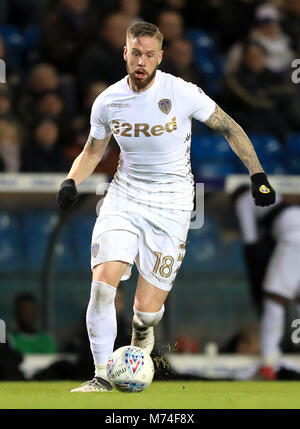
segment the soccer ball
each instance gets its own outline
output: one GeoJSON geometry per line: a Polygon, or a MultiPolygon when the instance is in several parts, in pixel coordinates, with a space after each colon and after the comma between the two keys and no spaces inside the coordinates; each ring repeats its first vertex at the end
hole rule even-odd
{"type": "Polygon", "coordinates": [[[139,347],[128,345],[119,348],[113,352],[108,361],[107,366],[107,375],[110,382],[117,390],[124,392],[140,392],[147,388],[151,384],[154,373],[154,367],[153,362],[149,354],[139,347]]]}

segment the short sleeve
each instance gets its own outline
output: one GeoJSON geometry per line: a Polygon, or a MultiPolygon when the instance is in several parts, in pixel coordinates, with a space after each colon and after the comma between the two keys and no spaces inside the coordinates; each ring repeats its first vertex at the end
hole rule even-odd
{"type": "Polygon", "coordinates": [[[195,119],[200,120],[198,121],[205,122],[210,117],[215,110],[216,104],[214,100],[213,100],[208,96],[207,96],[203,90],[195,85],[193,85],[194,89],[192,99],[193,103],[194,102],[192,115],[191,116],[195,119]]]}
{"type": "Polygon", "coordinates": [[[177,92],[180,100],[184,109],[185,113],[188,117],[193,117],[201,122],[205,122],[211,115],[215,111],[216,103],[210,97],[206,95],[204,91],[196,85],[185,81],[177,77],[178,81],[177,92]]]}
{"type": "Polygon", "coordinates": [[[101,93],[96,99],[93,104],[91,111],[91,115],[90,122],[91,126],[90,135],[95,138],[101,140],[111,134],[111,130],[107,121],[105,117],[105,106],[103,98],[101,93]]]}

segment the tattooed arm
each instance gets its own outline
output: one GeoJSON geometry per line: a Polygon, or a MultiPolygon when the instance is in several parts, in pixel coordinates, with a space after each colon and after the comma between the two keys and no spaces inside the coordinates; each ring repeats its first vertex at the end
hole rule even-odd
{"type": "Polygon", "coordinates": [[[258,159],[255,151],[251,142],[241,127],[228,115],[217,105],[216,106],[214,113],[210,116],[208,120],[204,122],[208,127],[221,134],[226,138],[230,145],[232,149],[245,165],[251,175],[259,172],[263,172],[263,169],[258,159]]]}
{"type": "Polygon", "coordinates": [[[89,136],[83,150],[77,157],[74,161],[69,173],[66,179],[73,179],[76,185],[80,184],[90,176],[102,158],[103,155],[110,139],[110,136],[108,136],[102,140],[95,139],[90,134],[89,136]]]}

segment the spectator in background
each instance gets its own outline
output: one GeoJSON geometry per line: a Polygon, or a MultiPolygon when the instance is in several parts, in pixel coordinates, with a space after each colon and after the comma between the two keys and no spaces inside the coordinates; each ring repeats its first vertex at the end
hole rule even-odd
{"type": "MultiPolygon", "coordinates": [[[[51,93],[61,94],[60,102],[64,103],[65,114],[69,117],[71,117],[77,109],[76,104],[74,87],[73,87],[72,82],[62,80],[56,69],[53,65],[44,63],[39,63],[32,68],[29,73],[27,87],[26,85],[19,102],[19,111],[21,116],[28,126],[32,127],[36,119],[36,105],[35,107],[36,100],[47,93],[51,93]]],[[[58,104],[56,101],[56,109],[58,109],[58,104]]],[[[53,100],[54,96],[49,98],[53,100]]]]}
{"type": "Polygon", "coordinates": [[[54,90],[58,88],[59,84],[59,76],[56,68],[51,64],[43,63],[39,63],[30,71],[29,80],[29,90],[34,93],[38,93],[47,90],[54,90]]]}
{"type": "MultiPolygon", "coordinates": [[[[72,163],[82,150],[85,144],[90,131],[90,114],[92,105],[96,97],[100,94],[107,88],[108,84],[103,81],[95,81],[89,85],[84,96],[84,100],[82,113],[76,117],[74,119],[71,123],[71,133],[72,135],[71,142],[66,149],[66,156],[69,162],[72,163]]],[[[119,159],[119,148],[113,137],[112,137],[100,164],[96,168],[95,172],[107,174],[112,177],[116,171],[119,159]]]]}
{"type": "Polygon", "coordinates": [[[127,17],[120,13],[113,13],[104,19],[98,26],[98,31],[94,43],[88,48],[82,56],[79,62],[78,77],[81,90],[84,93],[89,85],[94,81],[103,80],[109,84],[111,84],[121,79],[126,73],[125,61],[123,59],[123,49],[125,45],[125,35],[128,22],[127,17]]]}
{"type": "Polygon", "coordinates": [[[270,133],[276,135],[284,144],[286,135],[291,130],[287,106],[291,99],[293,90],[292,84],[288,82],[281,76],[267,69],[267,53],[265,47],[256,42],[250,40],[244,47],[241,64],[236,71],[225,76],[225,86],[223,92],[220,96],[227,109],[238,123],[249,133],[270,133]]]}
{"type": "MultiPolygon", "coordinates": [[[[254,26],[249,36],[252,40],[257,42],[264,46],[267,54],[266,61],[266,67],[275,73],[279,73],[286,74],[290,69],[290,67],[294,54],[291,48],[291,39],[284,33],[280,23],[280,15],[278,9],[270,4],[265,4],[256,9],[255,15],[255,21],[254,26]]],[[[240,63],[242,57],[243,43],[239,42],[230,49],[226,69],[226,73],[231,72],[236,70],[240,63]]]]}
{"type": "Polygon", "coordinates": [[[21,95],[18,105],[18,109],[20,113],[21,117],[27,126],[31,127],[35,120],[35,110],[34,103],[37,96],[42,93],[46,91],[51,91],[59,89],[59,77],[56,68],[50,64],[43,63],[39,63],[30,70],[27,84],[23,90],[23,95],[21,95]]]}
{"type": "Polygon", "coordinates": [[[182,18],[180,14],[173,10],[165,10],[158,14],[157,21],[157,25],[160,30],[164,35],[164,46],[168,46],[168,45],[172,40],[183,37],[184,33],[184,23],[182,18]]]}
{"type": "Polygon", "coordinates": [[[186,5],[186,0],[164,0],[164,2],[165,6],[173,10],[176,10],[180,14],[186,5]]]}
{"type": "Polygon", "coordinates": [[[16,121],[16,116],[13,110],[12,103],[12,93],[10,89],[8,84],[0,84],[0,119],[6,119],[16,121]]]}
{"type": "Polygon", "coordinates": [[[259,326],[255,325],[250,325],[241,330],[238,335],[236,341],[235,346],[234,353],[238,354],[247,355],[258,356],[260,353],[260,339],[259,326]]]}
{"type": "Polygon", "coordinates": [[[46,117],[39,120],[33,129],[33,134],[31,139],[24,147],[22,154],[22,163],[21,170],[24,172],[58,172],[67,171],[68,167],[68,163],[64,155],[63,148],[60,139],[60,134],[58,126],[54,120],[46,117]]]}
{"type": "Polygon", "coordinates": [[[193,57],[193,49],[191,44],[189,40],[184,38],[178,38],[171,41],[170,42],[166,49],[165,57],[160,68],[163,71],[170,73],[187,81],[195,84],[201,87],[205,87],[205,84],[203,75],[196,64],[193,57]]]}
{"type": "Polygon", "coordinates": [[[93,103],[98,95],[100,95],[108,86],[107,82],[101,81],[95,81],[90,84],[87,89],[84,95],[82,108],[80,114],[74,117],[70,125],[72,137],[72,141],[70,147],[70,151],[72,154],[72,161],[80,152],[84,146],[90,130],[90,114],[93,103]]]}
{"type": "Polygon", "coordinates": [[[220,2],[216,15],[214,31],[217,33],[220,46],[225,52],[233,45],[246,37],[249,33],[254,24],[255,10],[262,2],[262,0],[224,0],[220,2]]]}
{"type": "Polygon", "coordinates": [[[21,158],[21,138],[20,133],[17,126],[15,122],[5,119],[1,119],[0,122],[0,171],[7,172],[17,172],[20,170],[21,158]]]}
{"type": "Polygon", "coordinates": [[[243,354],[241,355],[260,356],[260,343],[259,326],[255,324],[256,325],[249,325],[244,327],[240,330],[220,349],[220,353],[243,354]]]}
{"type": "Polygon", "coordinates": [[[61,139],[64,144],[68,144],[70,140],[70,126],[66,127],[65,124],[69,122],[70,119],[66,111],[64,100],[60,91],[61,90],[49,90],[38,94],[36,97],[34,107],[34,117],[38,118],[43,116],[51,118],[56,122],[58,126],[61,131],[61,139]]]}
{"type": "Polygon", "coordinates": [[[54,10],[50,10],[45,16],[44,22],[42,24],[42,34],[40,55],[42,60],[54,64],[60,72],[68,73],[72,74],[84,49],[91,38],[95,25],[95,20],[97,16],[91,5],[91,0],[60,0],[57,6],[54,10]]]}
{"type": "Polygon", "coordinates": [[[34,353],[44,354],[49,353],[56,353],[56,344],[54,338],[49,334],[39,330],[37,326],[38,308],[37,302],[34,296],[29,293],[23,293],[16,296],[14,303],[14,312],[16,328],[9,332],[7,337],[8,342],[12,349],[19,352],[23,355],[34,353]]]}
{"type": "Polygon", "coordinates": [[[300,55],[300,0],[284,0],[282,7],[282,19],[281,21],[282,27],[286,34],[288,34],[292,42],[292,47],[296,54],[298,59],[300,55]]]}
{"type": "Polygon", "coordinates": [[[127,18],[128,24],[128,25],[132,25],[136,23],[137,22],[143,21],[143,19],[141,16],[141,0],[118,0],[117,3],[117,11],[122,14],[127,18]]]}
{"type": "Polygon", "coordinates": [[[39,94],[36,101],[36,111],[38,115],[49,116],[53,118],[58,121],[60,118],[62,123],[64,122],[63,113],[64,105],[63,100],[58,90],[50,90],[39,94]]]}
{"type": "Polygon", "coordinates": [[[167,10],[177,12],[183,20],[187,28],[200,28],[210,32],[215,28],[217,12],[220,6],[220,2],[215,0],[159,0],[161,1],[153,0],[146,0],[143,5],[143,12],[148,22],[155,22],[159,14],[163,11],[167,10]]]}

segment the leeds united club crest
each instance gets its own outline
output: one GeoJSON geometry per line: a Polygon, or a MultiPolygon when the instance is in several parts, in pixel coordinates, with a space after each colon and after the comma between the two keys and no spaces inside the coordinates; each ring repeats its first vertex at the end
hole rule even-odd
{"type": "Polygon", "coordinates": [[[100,247],[99,243],[93,243],[91,247],[91,252],[93,257],[95,258],[97,255],[99,251],[99,247],[100,247]]]}
{"type": "Polygon", "coordinates": [[[158,102],[158,105],[160,109],[163,113],[168,114],[170,112],[172,105],[171,100],[169,99],[163,99],[158,102]]]}

